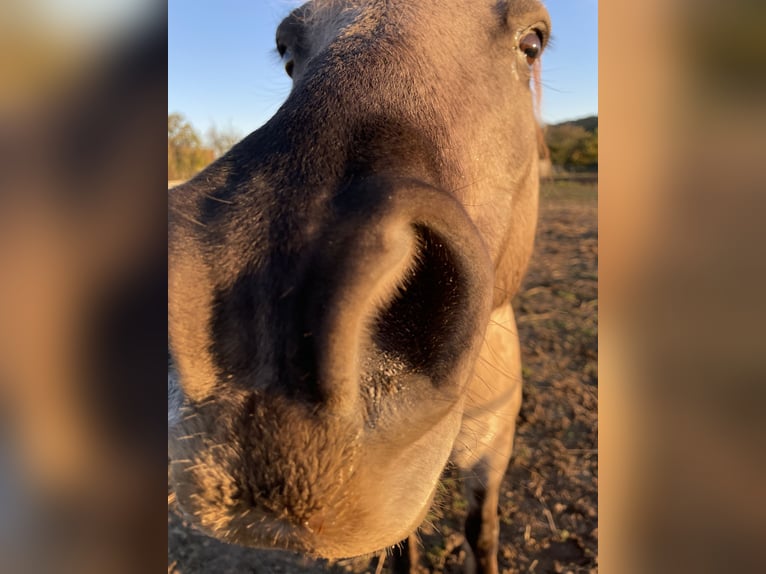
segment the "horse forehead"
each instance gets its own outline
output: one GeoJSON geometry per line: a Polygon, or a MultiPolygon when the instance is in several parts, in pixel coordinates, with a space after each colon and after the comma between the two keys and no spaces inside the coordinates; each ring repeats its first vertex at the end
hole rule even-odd
{"type": "Polygon", "coordinates": [[[311,50],[315,53],[325,47],[344,30],[355,33],[386,33],[389,38],[395,32],[407,31],[420,33],[437,31],[445,26],[433,26],[438,20],[456,25],[449,28],[465,29],[471,23],[464,17],[470,13],[475,21],[481,5],[491,6],[493,2],[485,0],[442,1],[438,0],[415,2],[396,0],[387,0],[383,2],[376,0],[315,0],[304,5],[291,14],[290,19],[300,24],[310,37],[311,50]],[[382,29],[378,26],[384,20],[395,25],[382,29]],[[460,25],[454,20],[457,16],[462,16],[460,25]]]}

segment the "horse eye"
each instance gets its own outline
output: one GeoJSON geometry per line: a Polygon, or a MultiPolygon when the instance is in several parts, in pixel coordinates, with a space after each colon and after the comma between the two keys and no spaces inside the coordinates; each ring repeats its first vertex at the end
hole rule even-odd
{"type": "Polygon", "coordinates": [[[542,48],[542,42],[540,36],[536,33],[532,32],[525,35],[520,41],[519,46],[522,52],[526,55],[528,64],[531,66],[539,55],[542,48]]]}
{"type": "Polygon", "coordinates": [[[282,58],[285,63],[284,66],[286,72],[291,79],[293,75],[294,63],[294,59],[293,54],[291,49],[283,44],[278,44],[277,48],[281,58],[282,58]]]}

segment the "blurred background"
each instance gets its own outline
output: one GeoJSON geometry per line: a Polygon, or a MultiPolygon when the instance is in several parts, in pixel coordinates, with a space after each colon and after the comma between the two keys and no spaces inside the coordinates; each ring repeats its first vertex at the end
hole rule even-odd
{"type": "Polygon", "coordinates": [[[162,342],[166,337],[166,198],[161,126],[166,98],[166,8],[150,1],[95,2],[86,0],[17,2],[12,0],[0,6],[0,356],[0,571],[11,573],[147,572],[161,565],[165,544],[163,518],[165,441],[163,376],[167,360],[162,342]]]}
{"type": "Polygon", "coordinates": [[[766,277],[764,209],[766,202],[765,88],[766,43],[763,34],[766,12],[763,2],[662,2],[652,0],[640,4],[608,2],[600,6],[600,240],[600,525],[601,563],[605,572],[753,572],[763,570],[766,534],[766,509],[760,492],[766,468],[763,408],[766,395],[766,339],[762,334],[766,313],[763,284],[766,277]]]}
{"type": "MultiPolygon", "coordinates": [[[[166,493],[163,402],[166,260],[164,188],[170,167],[161,161],[161,118],[177,111],[203,138],[212,125],[225,135],[230,128],[243,135],[263,121],[200,115],[172,95],[167,71],[169,25],[165,5],[152,2],[10,1],[0,7],[0,478],[0,572],[146,572],[161,568],[167,553],[162,501],[166,493]]],[[[766,561],[766,506],[762,501],[766,443],[763,412],[766,374],[764,280],[765,78],[764,7],[754,1],[609,2],[599,6],[599,308],[599,569],[605,572],[758,572],[766,561]]],[[[590,109],[546,117],[551,124],[592,114],[590,109]]],[[[595,0],[566,2],[574,12],[592,9],[595,0]]],[[[563,80],[546,91],[544,111],[556,90],[570,90],[563,80]]],[[[211,45],[203,30],[197,33],[200,49],[211,45]]],[[[582,28],[581,35],[591,42],[596,31],[582,28]]],[[[262,84],[255,70],[240,70],[262,84]]],[[[283,74],[274,55],[275,76],[283,74]]],[[[276,16],[266,37],[271,42],[276,16]]]]}

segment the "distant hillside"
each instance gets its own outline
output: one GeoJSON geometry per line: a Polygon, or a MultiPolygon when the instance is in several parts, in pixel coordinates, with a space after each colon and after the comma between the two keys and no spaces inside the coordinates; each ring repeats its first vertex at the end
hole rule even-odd
{"type": "Polygon", "coordinates": [[[561,122],[557,124],[553,124],[548,127],[573,126],[579,126],[583,128],[589,132],[595,132],[598,127],[598,116],[590,116],[582,118],[565,122],[561,122]]]}
{"type": "Polygon", "coordinates": [[[545,142],[549,149],[552,164],[560,169],[579,171],[595,171],[598,167],[598,116],[590,116],[583,118],[547,126],[544,128],[545,142]]]}

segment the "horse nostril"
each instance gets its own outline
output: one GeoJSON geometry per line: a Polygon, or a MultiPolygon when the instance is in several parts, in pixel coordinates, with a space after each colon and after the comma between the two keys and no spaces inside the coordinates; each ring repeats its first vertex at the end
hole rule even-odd
{"type": "Polygon", "coordinates": [[[418,245],[415,267],[388,306],[380,312],[374,323],[373,340],[377,350],[385,356],[395,357],[414,372],[425,372],[438,379],[438,372],[450,357],[460,353],[466,342],[458,335],[461,330],[461,308],[468,294],[465,278],[458,269],[454,254],[443,238],[425,226],[416,226],[418,245]]]}
{"type": "Polygon", "coordinates": [[[432,386],[448,389],[465,381],[464,367],[478,351],[491,304],[492,267],[485,246],[462,207],[442,191],[411,181],[390,183],[369,181],[366,189],[357,189],[352,202],[325,239],[320,254],[313,263],[311,281],[310,331],[317,335],[313,349],[320,397],[333,411],[351,413],[358,407],[360,384],[369,386],[368,392],[382,389],[395,390],[403,380],[428,380],[432,386]]]}

